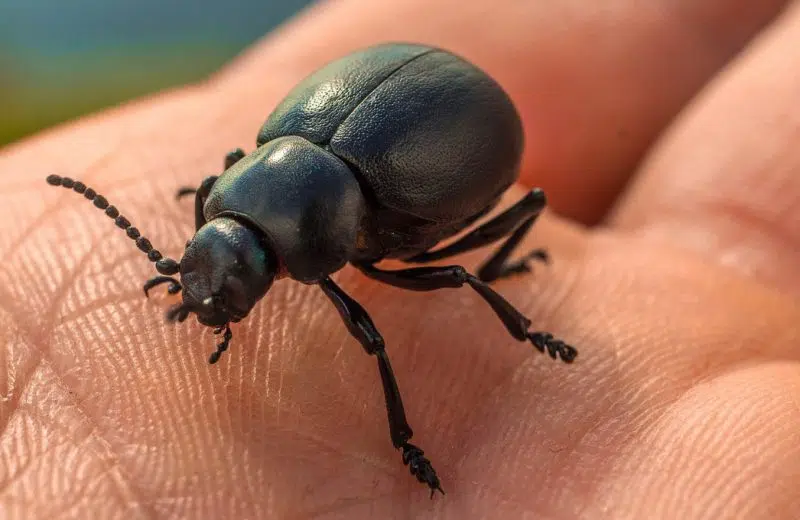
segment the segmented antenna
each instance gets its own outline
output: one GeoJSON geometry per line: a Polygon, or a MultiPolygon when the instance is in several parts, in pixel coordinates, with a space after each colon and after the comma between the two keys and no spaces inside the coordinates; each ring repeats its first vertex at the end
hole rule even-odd
{"type": "Polygon", "coordinates": [[[46,178],[47,183],[53,186],[60,186],[84,195],[85,198],[93,202],[94,206],[101,210],[110,218],[114,219],[115,224],[126,232],[128,237],[134,240],[139,250],[146,254],[148,259],[155,264],[156,270],[163,275],[170,275],[178,273],[180,269],[178,262],[170,258],[164,257],[161,252],[153,248],[149,240],[141,234],[137,228],[132,226],[130,222],[126,217],[122,216],[116,207],[110,204],[104,196],[97,194],[95,190],[78,181],[69,178],[56,175],[51,175],[46,178]]]}

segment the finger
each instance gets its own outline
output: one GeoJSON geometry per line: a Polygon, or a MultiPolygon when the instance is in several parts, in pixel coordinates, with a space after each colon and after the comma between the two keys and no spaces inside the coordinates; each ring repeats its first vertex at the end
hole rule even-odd
{"type": "MultiPolygon", "coordinates": [[[[446,387],[455,395],[442,405],[445,418],[462,413],[467,419],[456,423],[459,435],[447,454],[460,485],[455,507],[480,517],[521,518],[533,511],[538,518],[750,518],[755,510],[775,511],[775,517],[791,517],[799,498],[791,484],[800,464],[796,451],[800,415],[792,395],[800,379],[797,344],[800,339],[800,305],[791,298],[731,272],[711,265],[674,247],[645,247],[625,234],[605,233],[582,234],[554,219],[544,219],[524,249],[546,244],[558,260],[533,275],[499,282],[494,286],[512,301],[523,306],[536,323],[566,337],[580,349],[578,360],[570,367],[551,366],[536,358],[513,360],[514,348],[503,348],[488,319],[468,320],[456,338],[442,337],[438,357],[460,353],[451,370],[468,383],[482,377],[481,386],[462,399],[459,388],[446,387]],[[493,372],[481,375],[487,365],[493,372]]],[[[458,296],[437,295],[436,309],[449,297],[455,307],[458,296]]],[[[446,370],[441,362],[434,369],[439,386],[446,370]]],[[[433,313],[425,313],[424,326],[437,327],[433,313]]]]}
{"type": "Polygon", "coordinates": [[[523,2],[504,0],[490,4],[479,2],[411,0],[383,3],[356,0],[342,0],[322,4],[266,41],[230,70],[228,78],[245,97],[230,97],[230,87],[220,87],[221,103],[238,112],[250,112],[241,136],[249,138],[276,101],[273,93],[283,93],[314,68],[355,48],[384,41],[403,40],[436,44],[464,55],[496,77],[512,96],[523,116],[527,140],[523,170],[525,182],[544,186],[552,206],[563,214],[591,224],[603,215],[654,138],[695,91],[783,6],[784,0],[749,2],[730,0],[707,2],[659,0],[645,4],[631,0],[615,2],[613,8],[587,7],[579,2],[523,2]]]}
{"type": "Polygon", "coordinates": [[[679,244],[789,291],[800,292],[800,152],[797,144],[800,139],[800,71],[794,66],[800,59],[800,7],[786,13],[779,22],[740,57],[697,101],[648,160],[636,183],[621,204],[612,221],[615,226],[679,244]]]}
{"type": "MultiPolygon", "coordinates": [[[[550,246],[558,263],[536,276],[499,283],[497,289],[537,323],[578,345],[583,361],[570,367],[557,364],[512,340],[484,303],[465,290],[413,295],[360,279],[351,269],[336,278],[366,306],[387,339],[415,435],[454,490],[452,502],[429,502],[390,446],[375,360],[364,355],[319,290],[290,282],[277,284],[236,332],[225,361],[211,368],[205,363],[214,335],[191,321],[178,326],[162,323],[163,298],[143,301],[138,282],[154,272],[130,241],[82,197],[45,187],[42,178],[54,168],[74,175],[94,163],[93,180],[117,187],[106,194],[167,253],[191,235],[190,209],[173,201],[176,182],[161,179],[172,170],[190,177],[199,169],[192,151],[215,148],[217,120],[208,119],[208,98],[185,92],[102,117],[21,145],[2,159],[0,170],[19,173],[20,180],[0,193],[0,222],[13,222],[2,236],[4,311],[10,316],[0,329],[11,383],[1,419],[12,425],[0,440],[14,447],[0,467],[13,469],[0,480],[12,501],[43,517],[53,508],[89,512],[101,503],[110,514],[204,518],[304,517],[328,513],[356,518],[389,517],[397,511],[442,509],[442,516],[460,517],[488,506],[531,513],[550,507],[587,509],[616,461],[603,455],[646,428],[648,411],[661,408],[703,368],[744,360],[754,344],[762,354],[789,349],[798,317],[778,298],[701,268],[635,247],[589,244],[583,232],[542,219],[534,246],[550,246]],[[679,283],[703,285],[687,302],[679,283]],[[563,471],[565,485],[553,487],[547,476],[563,471]],[[592,430],[599,425],[606,444],[598,447],[592,430]],[[719,284],[727,288],[720,301],[710,300],[719,284]],[[766,316],[751,323],[746,318],[757,312],[766,316]],[[733,313],[724,305],[730,300],[739,305],[733,313]],[[698,311],[716,309],[710,319],[698,311]],[[626,413],[642,419],[620,420],[626,413]]],[[[486,253],[476,252],[463,259],[473,268],[486,253]]],[[[632,497],[619,492],[616,503],[628,503],[632,497]]],[[[775,465],[787,457],[782,443],[775,465]]]]}
{"type": "MultiPolygon", "coordinates": [[[[31,451],[20,450],[19,473],[3,481],[13,484],[13,496],[41,505],[36,489],[51,489],[60,507],[98,503],[111,493],[122,498],[108,507],[124,515],[129,507],[148,516],[264,517],[278,511],[331,511],[344,502],[368,509],[377,494],[390,511],[404,505],[412,484],[388,443],[382,415],[377,375],[371,359],[343,353],[354,345],[335,315],[313,289],[283,283],[237,332],[226,364],[210,368],[204,362],[215,338],[192,322],[177,327],[161,322],[164,301],[143,302],[137,281],[153,271],[133,245],[101,215],[92,220],[91,204],[66,194],[42,196],[42,178],[52,172],[88,178],[112,189],[105,193],[147,233],[163,252],[175,255],[191,231],[190,210],[173,202],[172,192],[182,181],[196,183],[207,173],[216,172],[226,149],[251,140],[263,115],[255,107],[270,107],[297,78],[297,71],[274,60],[270,79],[254,66],[250,77],[261,81],[224,84],[166,96],[96,118],[19,146],[4,156],[1,169],[15,175],[2,192],[1,221],[11,223],[2,235],[4,309],[20,326],[4,332],[34,346],[25,371],[9,393],[28,396],[51,415],[28,408],[42,422],[30,427],[22,414],[13,433],[25,441],[42,432],[56,432],[31,451]],[[76,489],[51,486],[52,480],[72,482],[76,489]],[[81,472],[71,472],[70,461],[82,461],[81,472]],[[71,451],[57,449],[60,442],[70,442],[71,451]]],[[[436,432],[437,414],[447,414],[448,396],[469,402],[484,389],[465,385],[487,365],[495,382],[506,378],[521,355],[489,350],[509,339],[501,327],[486,335],[485,308],[475,301],[458,336],[441,337],[440,323],[453,315],[452,308],[443,308],[422,330],[406,326],[420,311],[391,298],[396,291],[353,283],[355,293],[366,297],[367,307],[381,309],[378,321],[393,324],[385,331],[399,347],[411,346],[396,365],[417,418],[420,431],[436,432]],[[438,359],[479,337],[472,347],[486,349],[476,364],[460,357],[471,371],[464,375],[436,364],[438,359]],[[419,366],[431,368],[415,386],[406,384],[419,366]],[[427,399],[438,400],[426,415],[427,399]],[[451,392],[443,396],[438,381],[451,392]],[[437,380],[438,368],[449,374],[437,380]]],[[[558,304],[525,303],[532,316],[541,316],[558,304]]],[[[531,287],[506,284],[514,301],[531,287]]],[[[7,353],[11,372],[22,364],[7,353]]],[[[305,51],[283,55],[291,63],[305,51]]],[[[552,372],[551,384],[564,372],[552,372]]]]}

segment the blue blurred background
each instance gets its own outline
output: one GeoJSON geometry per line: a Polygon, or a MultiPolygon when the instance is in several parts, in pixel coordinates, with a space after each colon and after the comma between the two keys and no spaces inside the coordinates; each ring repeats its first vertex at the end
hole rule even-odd
{"type": "Polygon", "coordinates": [[[306,0],[0,0],[0,146],[51,125],[149,92],[199,79],[212,72],[251,43],[312,2],[306,0]]]}

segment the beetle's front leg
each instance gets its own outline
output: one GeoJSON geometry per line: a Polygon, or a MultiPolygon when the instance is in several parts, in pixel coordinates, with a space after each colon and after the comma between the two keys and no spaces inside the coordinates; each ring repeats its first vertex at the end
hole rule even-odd
{"type": "MultiPolygon", "coordinates": [[[[225,171],[242,159],[246,155],[242,148],[236,148],[226,154],[223,163],[225,171]]],[[[197,193],[199,189],[192,186],[185,186],[180,188],[179,188],[176,194],[176,198],[179,199],[185,196],[197,193]]]]}
{"type": "Polygon", "coordinates": [[[143,287],[146,297],[149,297],[149,290],[159,285],[166,283],[170,284],[167,290],[168,294],[176,294],[182,290],[182,284],[176,279],[169,276],[156,276],[146,281],[143,287]]]}
{"type": "Polygon", "coordinates": [[[203,211],[205,201],[218,177],[219,176],[208,176],[203,180],[198,188],[181,188],[175,197],[179,199],[184,196],[194,193],[195,195],[195,222],[196,230],[205,225],[206,221],[203,211]]]}
{"type": "MultiPolygon", "coordinates": [[[[179,189],[176,194],[176,199],[180,199],[185,196],[195,194],[195,218],[196,230],[206,223],[203,213],[203,207],[206,199],[218,176],[210,176],[205,178],[197,188],[189,186],[185,186],[179,189]]],[[[224,169],[226,170],[235,164],[245,156],[245,153],[240,147],[226,154],[224,161],[224,169]]]]}
{"type": "Polygon", "coordinates": [[[236,148],[226,154],[224,161],[224,169],[226,170],[235,164],[240,160],[245,157],[245,153],[242,148],[236,148]]]}
{"type": "Polygon", "coordinates": [[[388,415],[391,440],[395,448],[404,450],[402,456],[404,464],[408,465],[411,472],[420,482],[428,485],[431,490],[431,498],[436,490],[444,494],[435,471],[421,449],[408,442],[413,436],[413,432],[407,421],[399,389],[385,349],[384,340],[367,313],[360,304],[351,298],[328,277],[318,284],[336,307],[351,334],[357,339],[368,354],[376,356],[383,387],[388,415]]]}

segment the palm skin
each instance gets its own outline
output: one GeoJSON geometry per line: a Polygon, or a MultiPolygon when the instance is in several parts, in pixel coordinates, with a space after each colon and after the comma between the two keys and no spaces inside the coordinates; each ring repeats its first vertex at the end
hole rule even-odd
{"type": "MultiPolygon", "coordinates": [[[[614,12],[570,11],[569,4],[502,2],[491,9],[409,0],[386,6],[346,0],[319,6],[255,48],[207,84],[142,101],[7,148],[0,157],[5,183],[1,195],[0,341],[0,392],[0,509],[11,517],[200,518],[793,518],[800,516],[800,415],[797,394],[800,384],[800,185],[796,99],[800,78],[782,63],[797,63],[800,14],[792,7],[767,26],[782,2],[764,2],[744,13],[736,1],[706,3],[705,12],[686,4],[658,17],[622,2],[614,12]],[[508,336],[486,305],[467,289],[415,294],[375,284],[348,267],[334,279],[365,306],[384,335],[418,444],[431,456],[448,494],[434,500],[409,476],[389,442],[378,374],[318,288],[279,281],[246,321],[235,327],[232,347],[216,366],[206,362],[215,341],[210,330],[193,323],[166,325],[161,316],[174,297],[142,298],[141,283],[154,272],[128,239],[80,197],[49,189],[42,179],[51,172],[84,180],[106,196],[166,254],[178,256],[192,229],[191,203],[174,203],[174,189],[216,171],[225,150],[254,141],[256,130],[270,108],[306,73],[336,56],[380,40],[425,41],[452,49],[475,61],[506,86],[523,114],[528,140],[522,183],[507,195],[508,205],[535,184],[548,192],[554,210],[543,215],[523,249],[548,248],[552,263],[494,286],[543,328],[577,345],[581,354],[573,365],[558,364],[508,336]],[[571,30],[550,35],[557,22],[571,30]]],[[[456,259],[474,271],[488,249],[456,259]]]]}

